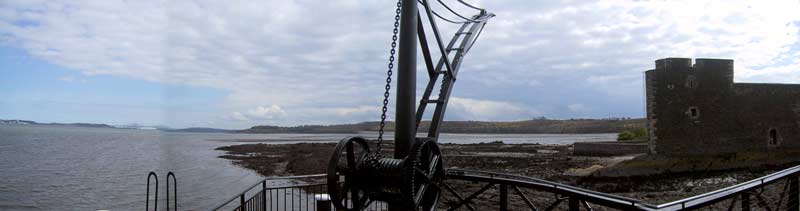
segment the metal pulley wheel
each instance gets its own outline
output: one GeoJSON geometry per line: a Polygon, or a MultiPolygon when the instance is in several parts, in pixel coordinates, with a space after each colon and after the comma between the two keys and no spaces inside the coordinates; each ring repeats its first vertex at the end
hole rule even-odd
{"type": "Polygon", "coordinates": [[[440,190],[438,185],[444,178],[444,166],[438,146],[434,141],[417,140],[408,156],[402,159],[382,158],[374,162],[366,162],[370,153],[368,140],[360,137],[352,137],[341,140],[337,146],[330,160],[327,178],[328,189],[333,205],[339,210],[362,210],[374,201],[380,201],[399,204],[405,207],[419,207],[425,210],[433,209],[438,199],[440,190]]]}
{"type": "Polygon", "coordinates": [[[368,198],[363,190],[356,185],[361,163],[366,159],[369,154],[369,145],[366,139],[359,137],[348,137],[340,141],[337,145],[330,160],[327,175],[328,193],[331,197],[332,204],[339,210],[362,210],[360,204],[366,204],[368,198]],[[340,176],[344,176],[344,181],[340,181],[340,176]]]}

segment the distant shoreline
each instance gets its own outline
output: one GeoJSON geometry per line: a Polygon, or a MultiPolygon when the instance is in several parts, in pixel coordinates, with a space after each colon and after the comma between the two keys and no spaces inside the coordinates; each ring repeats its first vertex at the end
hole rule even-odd
{"type": "MultiPolygon", "coordinates": [[[[636,119],[582,119],[560,120],[540,119],[520,121],[500,122],[478,121],[446,121],[442,123],[441,130],[442,133],[452,133],[491,134],[577,134],[600,133],[618,133],[628,129],[643,128],[646,126],[646,120],[641,118],[636,119]]],[[[379,122],[364,122],[353,124],[321,125],[307,125],[287,127],[265,125],[252,127],[248,129],[233,131],[237,133],[271,134],[272,133],[320,133],[341,134],[356,133],[364,131],[377,131],[380,129],[379,122]]],[[[430,122],[424,121],[419,124],[419,133],[425,132],[430,122]]],[[[387,131],[394,131],[394,122],[387,122],[385,129],[387,131]]]]}
{"type": "MultiPolygon", "coordinates": [[[[618,119],[576,119],[562,120],[540,119],[517,121],[498,122],[486,121],[445,121],[441,127],[441,133],[464,134],[583,134],[606,133],[617,133],[627,130],[638,128],[645,128],[646,120],[642,118],[632,119],[626,118],[618,119]]],[[[350,124],[316,125],[282,126],[260,125],[251,127],[247,129],[236,130],[201,127],[195,127],[176,129],[164,126],[124,125],[116,125],[85,123],[42,123],[26,120],[0,120],[0,125],[42,125],[102,128],[136,129],[157,130],[171,132],[220,133],[267,134],[353,134],[363,132],[377,132],[380,128],[379,122],[365,122],[350,124]]],[[[419,133],[425,133],[430,122],[424,121],[419,124],[419,133]]],[[[394,122],[387,122],[385,131],[390,132],[394,131],[394,122]]]]}

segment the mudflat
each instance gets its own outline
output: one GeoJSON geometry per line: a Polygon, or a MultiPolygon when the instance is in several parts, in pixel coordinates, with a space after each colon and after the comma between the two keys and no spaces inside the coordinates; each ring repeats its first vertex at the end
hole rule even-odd
{"type": "MultiPolygon", "coordinates": [[[[777,166],[773,168],[741,168],[725,170],[704,170],[700,169],[690,172],[674,172],[629,176],[604,176],[598,173],[622,163],[633,161],[646,155],[634,155],[609,157],[579,156],[572,155],[572,145],[510,144],[499,142],[474,144],[440,144],[441,150],[444,156],[446,167],[451,168],[488,171],[529,176],[607,193],[634,198],[653,204],[668,202],[712,191],[766,175],[782,168],[777,166]]],[[[265,176],[282,176],[326,173],[328,162],[336,143],[299,143],[297,144],[246,144],[221,147],[217,148],[227,153],[219,157],[231,160],[235,164],[254,170],[265,176]]],[[[391,155],[392,143],[384,144],[384,154],[391,155]]]]}

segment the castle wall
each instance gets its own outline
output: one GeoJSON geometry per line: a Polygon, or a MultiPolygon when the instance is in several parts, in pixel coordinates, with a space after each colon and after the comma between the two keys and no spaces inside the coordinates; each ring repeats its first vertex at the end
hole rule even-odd
{"type": "Polygon", "coordinates": [[[733,82],[733,61],[717,59],[697,59],[693,66],[690,59],[680,58],[669,58],[656,61],[656,69],[646,71],[646,84],[648,128],[651,136],[649,143],[650,153],[669,154],[715,154],[759,150],[768,150],[773,148],[800,147],[800,85],[780,84],[753,84],[733,82]],[[776,130],[778,143],[770,143],[770,130],[776,130]]]}

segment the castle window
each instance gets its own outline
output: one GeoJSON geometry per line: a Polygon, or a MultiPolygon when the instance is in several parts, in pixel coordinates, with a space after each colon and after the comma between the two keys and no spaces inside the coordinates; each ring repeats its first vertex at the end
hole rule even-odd
{"type": "Polygon", "coordinates": [[[696,88],[698,84],[695,77],[693,76],[688,76],[686,82],[685,86],[688,88],[696,88]]]}
{"type": "Polygon", "coordinates": [[[772,128],[772,129],[769,130],[768,139],[768,145],[771,146],[775,146],[779,145],[779,137],[777,129],[772,128]]]}
{"type": "Polygon", "coordinates": [[[690,119],[698,119],[699,117],[699,112],[700,112],[698,108],[696,107],[690,107],[687,113],[690,119]]]}

